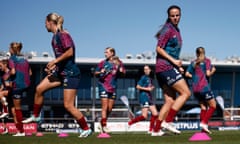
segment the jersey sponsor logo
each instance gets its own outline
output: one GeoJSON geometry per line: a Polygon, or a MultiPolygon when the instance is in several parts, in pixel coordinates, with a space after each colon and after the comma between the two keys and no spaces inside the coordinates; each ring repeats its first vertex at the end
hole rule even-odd
{"type": "Polygon", "coordinates": [[[22,96],[18,94],[14,94],[13,97],[16,99],[20,99],[21,97],[22,96]]]}

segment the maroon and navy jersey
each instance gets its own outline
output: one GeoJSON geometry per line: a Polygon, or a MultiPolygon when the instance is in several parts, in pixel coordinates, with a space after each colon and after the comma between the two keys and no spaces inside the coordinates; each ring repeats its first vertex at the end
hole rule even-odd
{"type": "MultiPolygon", "coordinates": [[[[170,23],[166,23],[160,31],[160,34],[159,34],[157,46],[164,49],[169,55],[176,59],[179,59],[179,57],[181,49],[182,44],[182,40],[179,29],[174,26],[170,23]]],[[[159,54],[157,54],[156,59],[156,72],[160,72],[167,71],[171,69],[173,69],[174,65],[168,60],[163,57],[159,54]]]]}
{"type": "Polygon", "coordinates": [[[105,69],[105,73],[101,74],[100,75],[99,79],[98,84],[99,91],[105,91],[110,93],[114,93],[116,88],[117,79],[119,70],[121,67],[125,72],[125,69],[121,61],[120,60],[120,65],[118,66],[115,64],[107,60],[102,60],[98,65],[96,69],[96,71],[100,72],[102,70],[100,69],[105,69]]]}
{"type": "Polygon", "coordinates": [[[14,68],[16,72],[16,74],[12,76],[11,77],[13,86],[13,90],[22,89],[24,89],[30,86],[30,75],[29,70],[30,72],[30,66],[28,62],[24,57],[20,56],[12,55],[9,60],[9,68],[12,69],[14,68]]]}
{"type": "Polygon", "coordinates": [[[192,85],[193,91],[194,93],[199,92],[206,92],[210,91],[210,86],[208,82],[208,77],[207,79],[206,72],[207,70],[211,70],[211,63],[210,59],[206,58],[205,59],[205,60],[198,65],[195,66],[196,60],[192,61],[190,65],[188,66],[187,71],[188,72],[192,74],[192,85]]]}
{"type": "Polygon", "coordinates": [[[60,62],[61,63],[56,64],[57,66],[57,70],[58,75],[64,76],[68,76],[72,77],[75,76],[79,76],[80,74],[80,70],[77,66],[75,62],[75,47],[73,40],[68,32],[64,31],[58,31],[57,33],[53,35],[52,42],[52,47],[56,58],[60,56],[64,53],[70,48],[72,48],[74,53],[74,55],[71,57],[65,60],[60,62]]]}

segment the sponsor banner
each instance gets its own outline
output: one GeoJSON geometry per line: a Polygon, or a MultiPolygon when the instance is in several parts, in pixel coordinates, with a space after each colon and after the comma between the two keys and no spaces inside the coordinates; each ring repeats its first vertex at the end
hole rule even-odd
{"type": "MultiPolygon", "coordinates": [[[[80,126],[78,125],[80,124],[74,123],[41,123],[39,124],[38,125],[38,131],[45,132],[56,132],[58,133],[63,131],[67,131],[75,133],[78,131],[79,131],[80,126]]],[[[92,128],[92,123],[88,123],[88,126],[92,128]]]]}
{"type": "MultiPolygon", "coordinates": [[[[149,129],[149,121],[144,121],[146,122],[139,122],[134,124],[129,127],[127,122],[109,122],[108,121],[107,126],[111,132],[141,132],[148,131],[149,129]]],[[[198,121],[192,121],[194,122],[189,121],[191,122],[176,122],[175,125],[177,129],[182,130],[198,130],[200,129],[198,121]]],[[[99,131],[98,127],[100,123],[99,122],[95,122],[94,124],[95,132],[100,132],[100,129],[99,131]]]]}
{"type": "Polygon", "coordinates": [[[224,124],[226,126],[240,126],[240,121],[225,121],[224,124]]]}
{"type": "Polygon", "coordinates": [[[227,127],[225,126],[229,127],[240,126],[240,121],[210,121],[208,124],[209,127],[212,128],[218,128],[222,126],[223,127],[227,127]]]}
{"type": "MultiPolygon", "coordinates": [[[[108,122],[107,125],[108,129],[112,132],[128,132],[126,131],[130,132],[143,131],[147,131],[149,128],[149,122],[139,122],[134,124],[129,127],[128,126],[128,122],[108,122]]],[[[100,124],[99,122],[95,122],[94,124],[94,128],[95,132],[100,132],[99,128],[98,128],[100,124]]]]}
{"type": "Polygon", "coordinates": [[[224,122],[222,121],[209,121],[208,124],[209,127],[212,128],[216,128],[217,127],[218,128],[220,126],[224,126],[224,122]]]}
{"type": "Polygon", "coordinates": [[[199,122],[200,121],[188,121],[186,122],[182,121],[180,122],[176,122],[175,125],[177,129],[182,130],[199,130],[200,129],[199,122]]]}
{"type": "Polygon", "coordinates": [[[56,129],[56,133],[81,133],[82,129],[78,128],[73,128],[75,129],[56,129]]]}
{"type": "MultiPolygon", "coordinates": [[[[13,134],[11,133],[16,133],[17,131],[17,127],[16,129],[15,123],[5,123],[7,124],[1,123],[0,126],[0,133],[2,133],[6,127],[8,129],[8,133],[13,134]]],[[[35,123],[31,123],[27,124],[24,124],[23,126],[25,133],[36,133],[37,131],[37,124],[35,123]]]]}
{"type": "Polygon", "coordinates": [[[240,126],[222,126],[224,127],[219,127],[218,130],[220,131],[233,130],[240,130],[240,126]]]}

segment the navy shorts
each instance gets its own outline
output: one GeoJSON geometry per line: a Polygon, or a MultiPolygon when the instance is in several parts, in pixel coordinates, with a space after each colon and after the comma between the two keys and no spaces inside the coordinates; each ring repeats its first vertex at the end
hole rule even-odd
{"type": "Polygon", "coordinates": [[[116,93],[115,92],[113,93],[108,92],[104,91],[100,91],[99,94],[100,98],[107,98],[111,99],[116,100],[116,93]]]}
{"type": "Polygon", "coordinates": [[[78,89],[80,85],[80,76],[78,77],[79,76],[73,77],[67,77],[61,78],[51,75],[52,76],[48,76],[49,81],[52,82],[61,82],[63,86],[64,89],[78,89]]]}
{"type": "Polygon", "coordinates": [[[209,92],[195,92],[194,95],[198,100],[199,101],[206,101],[210,100],[214,98],[214,93],[211,91],[207,91],[209,92]]]}
{"type": "Polygon", "coordinates": [[[80,78],[76,77],[66,77],[68,78],[64,78],[63,81],[63,88],[66,89],[78,89],[80,85],[80,78]]]}
{"type": "Polygon", "coordinates": [[[161,88],[163,88],[164,85],[171,86],[177,82],[179,80],[183,79],[183,77],[181,73],[175,68],[172,69],[167,71],[156,73],[156,78],[157,76],[158,83],[161,88]]]}
{"type": "Polygon", "coordinates": [[[149,106],[153,105],[152,97],[145,94],[140,94],[140,99],[139,97],[140,105],[142,108],[149,108],[149,106]]]}
{"type": "Polygon", "coordinates": [[[23,92],[27,91],[27,88],[23,89],[20,89],[12,90],[10,94],[11,95],[13,99],[22,99],[23,93],[23,92]]]}

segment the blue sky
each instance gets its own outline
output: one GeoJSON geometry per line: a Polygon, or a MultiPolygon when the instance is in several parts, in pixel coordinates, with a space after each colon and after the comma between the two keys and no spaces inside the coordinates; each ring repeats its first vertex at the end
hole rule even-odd
{"type": "Polygon", "coordinates": [[[230,55],[238,56],[240,50],[238,46],[240,30],[239,27],[240,20],[239,15],[239,10],[240,1],[236,0],[145,0],[37,0],[1,0],[0,9],[0,17],[1,21],[0,32],[0,51],[7,51],[10,42],[15,41],[21,41],[23,44],[23,52],[36,51],[39,55],[43,52],[48,52],[52,54],[52,49],[50,45],[52,34],[47,32],[44,24],[46,15],[51,12],[56,12],[63,16],[65,20],[63,27],[70,32],[74,40],[77,49],[76,53],[77,57],[95,57],[100,58],[104,57],[103,52],[105,48],[109,46],[114,47],[117,51],[117,55],[124,58],[127,53],[134,55],[149,51],[155,51],[156,41],[154,35],[165,21],[167,17],[166,11],[169,6],[173,4],[179,5],[182,9],[182,17],[179,26],[181,30],[183,41],[182,54],[194,54],[195,48],[199,46],[205,47],[208,56],[213,56],[219,59],[223,59],[230,55]]]}

